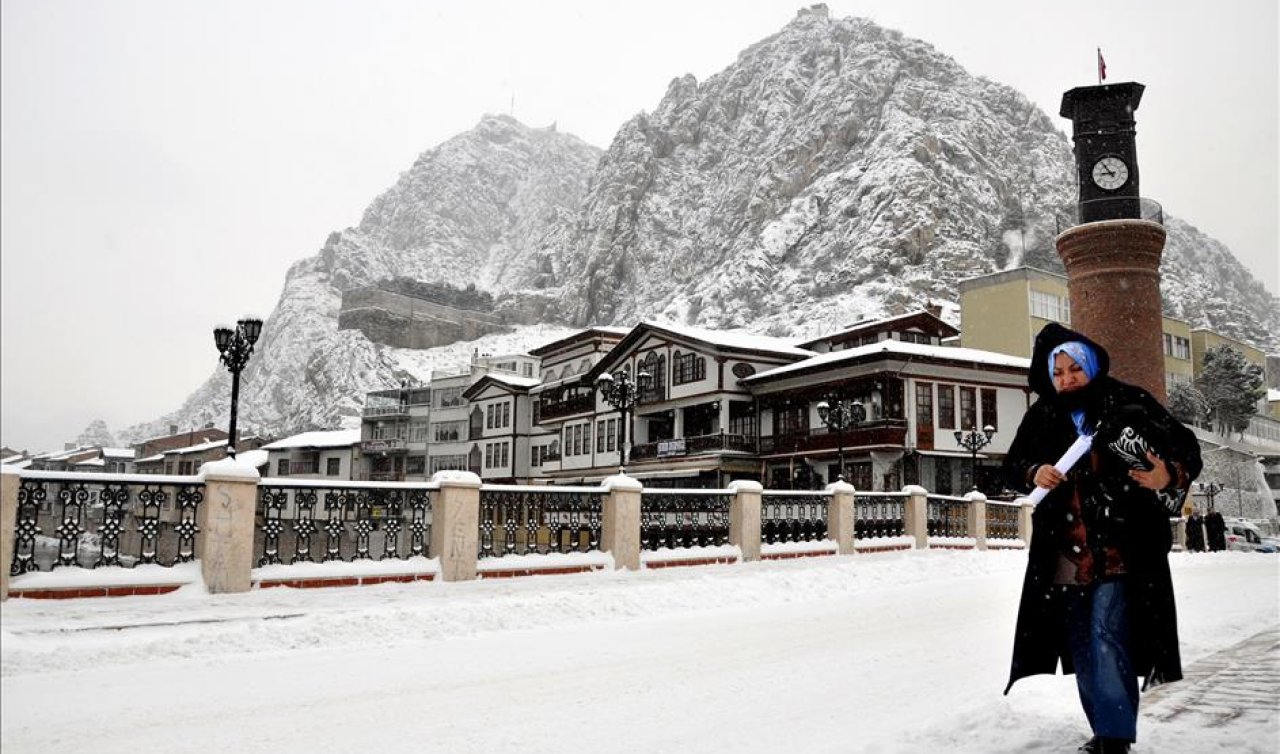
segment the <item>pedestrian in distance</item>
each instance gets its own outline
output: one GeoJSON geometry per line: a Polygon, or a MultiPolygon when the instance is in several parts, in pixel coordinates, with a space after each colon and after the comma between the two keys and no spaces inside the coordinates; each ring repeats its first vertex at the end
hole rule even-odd
{"type": "Polygon", "coordinates": [[[1024,416],[1003,467],[1009,486],[1027,493],[1037,486],[1049,490],[1033,511],[1032,535],[1016,627],[1008,692],[1017,680],[1034,674],[1074,673],[1080,702],[1094,735],[1078,751],[1107,754],[1127,751],[1136,739],[1140,676],[1143,690],[1182,678],[1173,589],[1167,561],[1172,542],[1170,517],[1179,517],[1186,494],[1202,466],[1197,438],[1146,391],[1109,376],[1109,353],[1083,335],[1051,322],[1037,335],[1028,380],[1038,398],[1024,416]],[[1084,436],[1092,439],[1091,449],[1064,473],[1054,467],[1066,450],[1084,436]]]}
{"type": "Polygon", "coordinates": [[[1224,551],[1226,548],[1225,528],[1225,522],[1220,512],[1215,509],[1211,509],[1205,517],[1205,524],[1207,535],[1209,550],[1213,552],[1224,551]]]}
{"type": "Polygon", "coordinates": [[[1187,550],[1193,552],[1203,552],[1206,546],[1205,543],[1204,520],[1200,513],[1199,509],[1193,509],[1192,513],[1187,519],[1185,525],[1186,536],[1185,538],[1187,550]]]}

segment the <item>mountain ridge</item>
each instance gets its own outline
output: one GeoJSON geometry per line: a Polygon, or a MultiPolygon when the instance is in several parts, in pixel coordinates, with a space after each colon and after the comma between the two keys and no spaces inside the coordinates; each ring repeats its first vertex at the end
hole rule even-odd
{"type": "MultiPolygon", "coordinates": [[[[293,264],[243,384],[241,422],[275,434],[357,422],[363,392],[429,378],[429,355],[406,354],[335,326],[342,291],[392,276],[481,288],[496,296],[498,309],[554,326],[625,325],[647,318],[800,338],[847,322],[918,307],[929,300],[955,301],[957,280],[1022,264],[1062,272],[1054,245],[1059,209],[1076,201],[1070,140],[1046,114],[1013,88],[972,75],[928,44],[862,19],[831,19],[824,7],[804,8],[782,30],[745,48],[731,65],[700,83],[691,75],[674,77],[656,108],[629,118],[604,151],[554,129],[532,129],[507,116],[485,116],[477,126],[428,150],[365,210],[357,226],[333,233],[316,255],[293,264]]],[[[1280,345],[1280,299],[1269,294],[1222,245],[1179,218],[1168,217],[1163,291],[1167,313],[1276,350],[1280,345]]],[[[227,375],[219,370],[174,413],[126,432],[224,417],[227,375]]]]}

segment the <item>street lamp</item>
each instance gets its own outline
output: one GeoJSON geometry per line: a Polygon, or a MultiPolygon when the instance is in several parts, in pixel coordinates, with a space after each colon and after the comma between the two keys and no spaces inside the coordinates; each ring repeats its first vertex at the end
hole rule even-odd
{"type": "Polygon", "coordinates": [[[1211,482],[1207,484],[1203,482],[1197,482],[1196,484],[1200,491],[1208,500],[1208,511],[1214,511],[1214,497],[1224,489],[1220,483],[1215,482],[1211,482]]]}
{"type": "Polygon", "coordinates": [[[620,449],[620,462],[619,473],[624,474],[629,451],[629,433],[633,419],[634,407],[640,395],[648,391],[652,384],[652,376],[648,371],[638,371],[634,382],[626,370],[617,378],[607,372],[602,373],[596,380],[596,388],[605,401],[622,414],[622,441],[620,449]]]}
{"type": "Polygon", "coordinates": [[[866,413],[863,404],[859,401],[851,401],[833,396],[816,404],[820,420],[825,424],[828,430],[837,434],[839,464],[837,477],[839,481],[844,481],[845,464],[843,450],[843,435],[845,430],[865,420],[866,413]]]}
{"type": "Polygon", "coordinates": [[[992,425],[985,425],[980,432],[975,426],[965,433],[957,429],[954,433],[956,442],[971,453],[971,477],[974,489],[978,488],[976,473],[977,463],[977,452],[992,442],[992,437],[996,430],[992,425]]]}
{"type": "Polygon", "coordinates": [[[228,457],[235,459],[236,429],[240,373],[247,364],[253,352],[253,347],[260,336],[263,324],[261,320],[254,318],[246,318],[239,321],[235,329],[220,327],[214,330],[215,343],[220,353],[220,360],[232,374],[232,389],[227,451],[228,457]]]}

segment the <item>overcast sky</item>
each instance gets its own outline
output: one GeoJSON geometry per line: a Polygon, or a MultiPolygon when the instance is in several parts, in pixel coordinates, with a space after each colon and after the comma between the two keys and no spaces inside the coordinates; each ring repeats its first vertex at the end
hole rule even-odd
{"type": "MultiPolygon", "coordinates": [[[[672,78],[689,72],[703,80],[732,63],[738,52],[789,23],[800,1],[656,0],[622,5],[596,2],[256,1],[4,0],[0,15],[0,443],[33,451],[61,447],[97,417],[116,430],[174,409],[218,366],[211,328],[249,313],[266,317],[275,306],[288,265],[317,252],[328,233],[357,223],[364,208],[425,150],[475,125],[484,113],[509,112],[531,126],[551,124],[604,148],[625,119],[656,106],[672,78]]],[[[1095,83],[1095,48],[1102,47],[1111,81],[1140,81],[1148,86],[1137,117],[1143,193],[1228,245],[1271,291],[1280,293],[1280,254],[1277,250],[1277,15],[1275,0],[1186,2],[852,0],[829,3],[833,17],[863,16],[929,42],[971,71],[1019,89],[1055,117],[1063,90],[1095,83]]]]}

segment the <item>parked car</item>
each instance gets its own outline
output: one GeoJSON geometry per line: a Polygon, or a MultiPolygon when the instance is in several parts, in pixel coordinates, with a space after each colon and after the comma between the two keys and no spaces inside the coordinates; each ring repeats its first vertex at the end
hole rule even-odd
{"type": "Polygon", "coordinates": [[[1280,539],[1263,535],[1260,529],[1255,525],[1246,521],[1231,521],[1226,524],[1226,537],[1227,549],[1232,550],[1254,552],[1275,553],[1280,552],[1280,539]]]}

